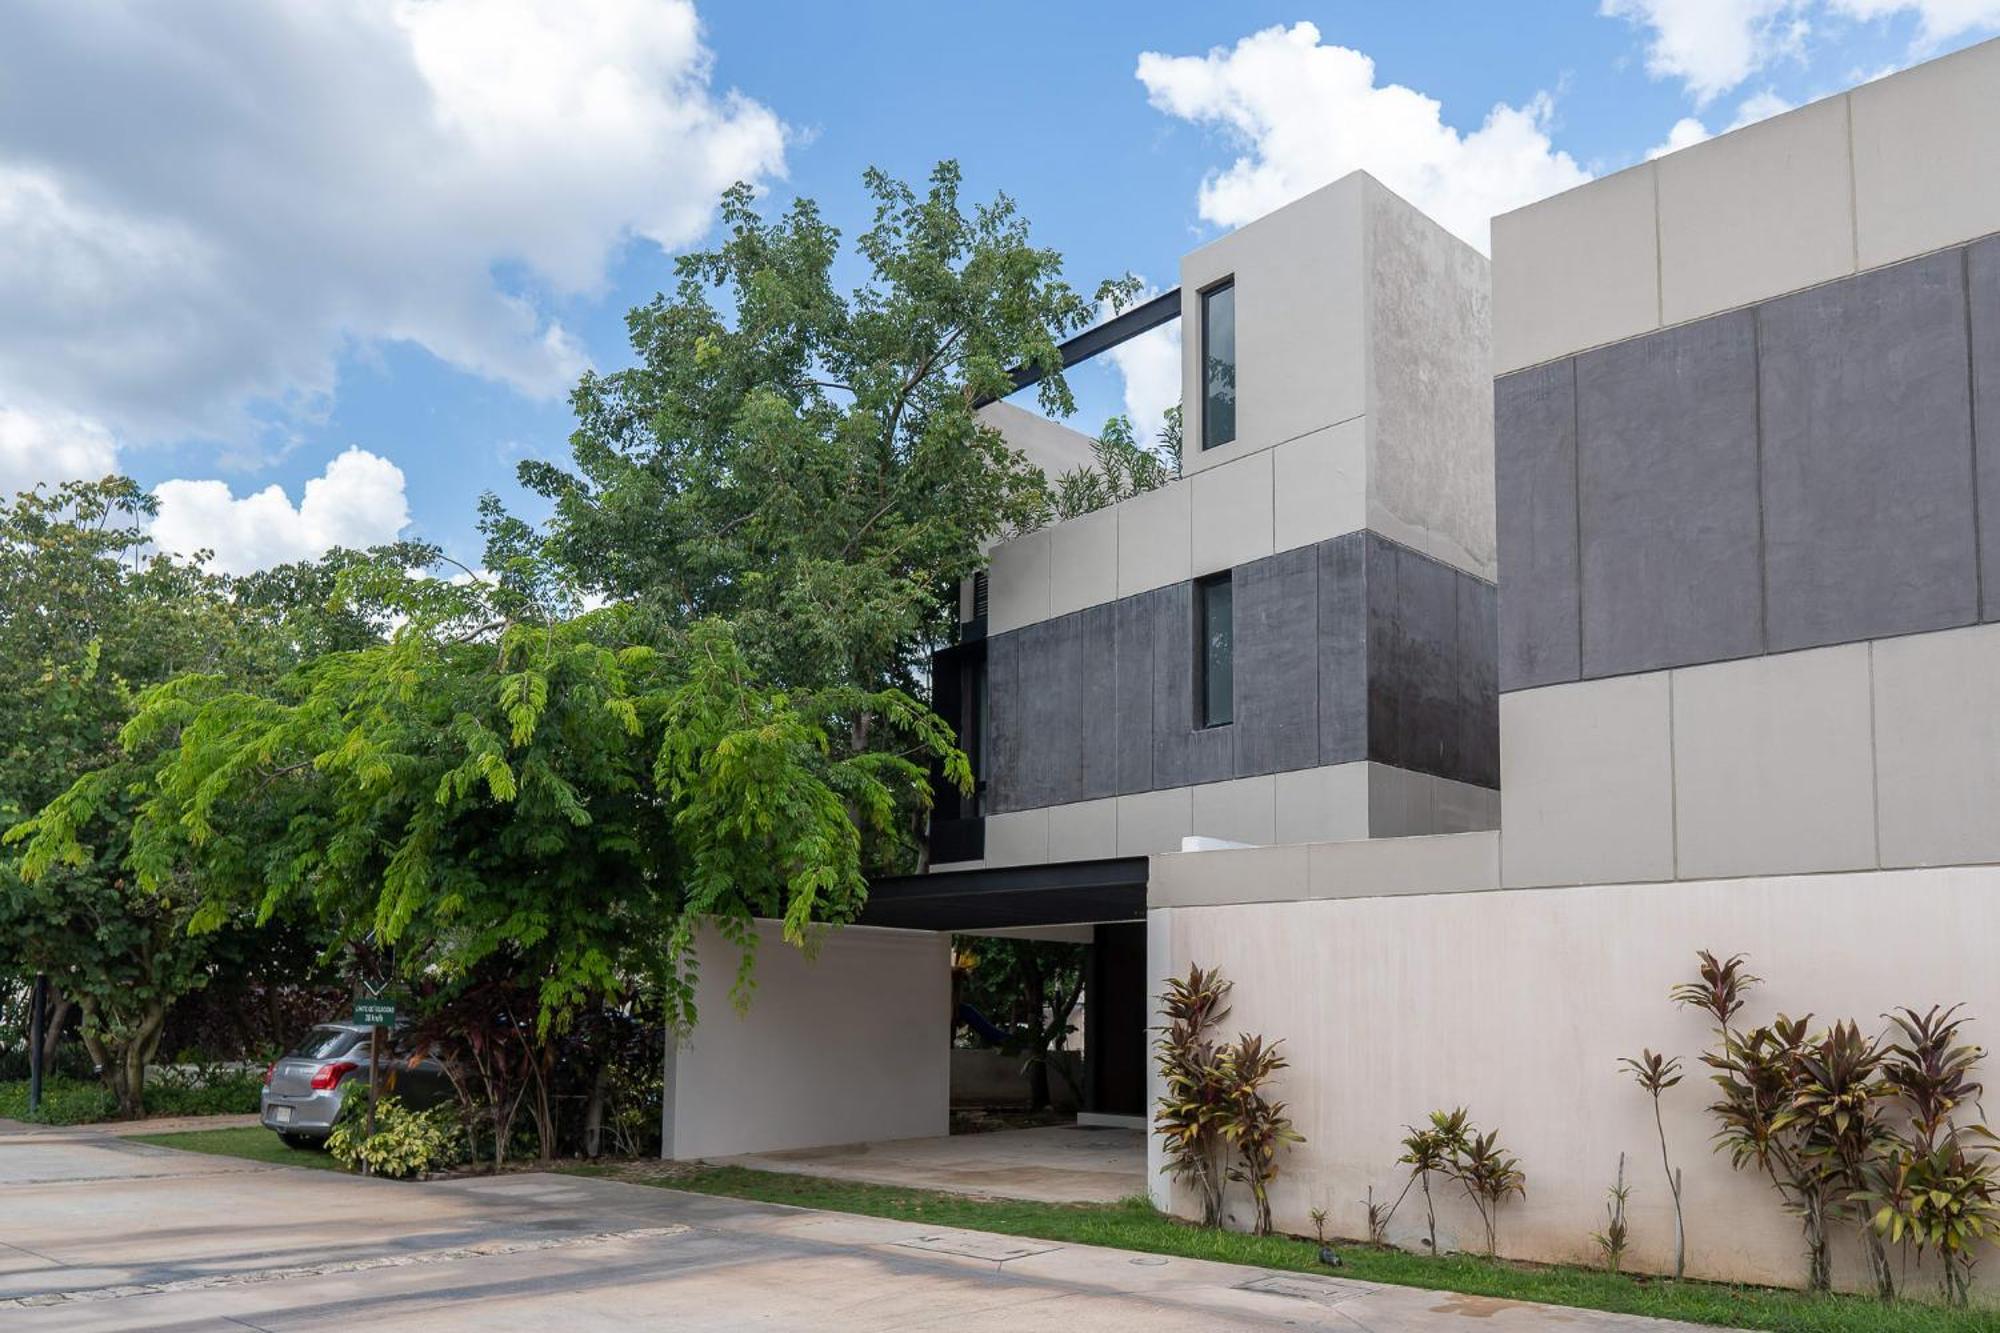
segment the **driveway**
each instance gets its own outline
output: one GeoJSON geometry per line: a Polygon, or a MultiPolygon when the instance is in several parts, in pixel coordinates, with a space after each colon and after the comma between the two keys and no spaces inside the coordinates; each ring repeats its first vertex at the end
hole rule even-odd
{"type": "Polygon", "coordinates": [[[978,1196],[1064,1203],[1112,1203],[1146,1192],[1146,1137],[1142,1130],[1120,1128],[1062,1125],[752,1154],[719,1159],[720,1163],[762,1170],[889,1185],[933,1189],[978,1196]]]}
{"type": "Polygon", "coordinates": [[[952,1329],[1212,1329],[1216,1326],[1482,1333],[1558,1328],[1568,1333],[1683,1328],[1658,1321],[1555,1309],[706,1197],[622,1182],[536,1173],[411,1185],[182,1153],[90,1131],[0,1131],[0,1326],[9,1330],[334,1328],[582,1330],[672,1324],[675,1328],[952,1329]]]}

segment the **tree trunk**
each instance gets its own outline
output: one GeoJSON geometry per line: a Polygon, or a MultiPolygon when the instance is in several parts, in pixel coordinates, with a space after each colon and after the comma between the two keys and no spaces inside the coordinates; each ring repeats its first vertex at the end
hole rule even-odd
{"type": "Polygon", "coordinates": [[[583,1145],[585,1156],[593,1160],[600,1155],[604,1114],[609,1084],[610,1062],[606,1060],[599,1064],[593,1079],[584,1114],[583,1145]]]}
{"type": "Polygon", "coordinates": [[[1049,1108],[1052,1103],[1047,1063],[1048,1051],[1051,1035],[1045,1008],[1047,991],[1039,965],[1030,965],[1027,975],[1027,998],[1030,1017],[1030,1037],[1033,1047],[1029,1053],[1030,1111],[1038,1111],[1049,1108]]]}
{"type": "Polygon", "coordinates": [[[48,988],[42,1040],[42,1067],[45,1077],[52,1072],[63,1029],[74,1004],[51,984],[48,988]]]}

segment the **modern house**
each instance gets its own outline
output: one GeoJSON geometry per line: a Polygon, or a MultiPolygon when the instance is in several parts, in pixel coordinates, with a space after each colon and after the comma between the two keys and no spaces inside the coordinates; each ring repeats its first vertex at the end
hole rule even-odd
{"type": "MultiPolygon", "coordinates": [[[[1338,1234],[1364,1234],[1363,1196],[1395,1197],[1402,1128],[1434,1108],[1466,1105],[1521,1158],[1529,1188],[1499,1228],[1503,1254],[1586,1260],[1618,1157],[1655,1151],[1652,1104],[1617,1065],[1644,1046],[1681,1056],[1692,1072],[1662,1107],[1688,1195],[1688,1270],[1730,1280],[1796,1281],[1798,1234],[1764,1182],[1712,1154],[1696,1057],[1709,1038],[1701,1018],[1667,1002],[1701,948],[1752,956],[1757,1022],[1778,1011],[1874,1021],[1893,1006],[1966,1003],[1975,1041],[2000,1043],[2000,44],[1988,42],[1495,218],[1491,264],[1367,176],[1349,176],[1191,254],[1181,264],[1185,475],[1166,487],[1003,544],[963,602],[962,642],[938,660],[938,697],[978,762],[978,794],[937,813],[929,873],[875,886],[866,926],[832,940],[816,966],[785,958],[747,1018],[681,1051],[669,1101],[674,1155],[944,1131],[947,931],[1053,932],[1093,941],[1090,1111],[1102,1118],[1144,1114],[1148,996],[1196,962],[1236,980],[1230,1027],[1287,1041],[1286,1099],[1302,1134],[1272,1194],[1279,1226],[1302,1232],[1321,1206],[1338,1234]],[[787,1007],[825,1039],[807,1057],[823,1094],[835,1060],[872,1070],[866,1097],[819,1096],[811,1119],[740,1115],[741,1099],[779,1088],[787,1007]]],[[[1670,1265],[1671,1214],[1665,1182],[1633,1173],[1634,1263],[1670,1265]]],[[[999,406],[995,419],[1062,455],[1051,425],[999,406]]],[[[1440,1208],[1440,1241],[1470,1245],[1477,1220],[1455,1204],[1440,1208]]],[[[1184,1207],[1155,1158],[1154,1198],[1184,1207]]]]}

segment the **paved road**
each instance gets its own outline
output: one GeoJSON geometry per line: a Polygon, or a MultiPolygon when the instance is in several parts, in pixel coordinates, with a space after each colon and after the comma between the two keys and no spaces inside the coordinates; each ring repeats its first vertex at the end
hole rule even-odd
{"type": "Polygon", "coordinates": [[[86,1131],[33,1131],[0,1129],[0,1327],[15,1331],[122,1329],[216,1330],[342,1328],[528,1330],[543,1333],[670,1324],[677,1329],[940,1329],[1189,1330],[1225,1327],[1488,1333],[1551,1329],[1572,1333],[1682,1329],[1676,1324],[1471,1298],[697,1196],[635,1184],[542,1174],[409,1185],[176,1152],[86,1131]]]}

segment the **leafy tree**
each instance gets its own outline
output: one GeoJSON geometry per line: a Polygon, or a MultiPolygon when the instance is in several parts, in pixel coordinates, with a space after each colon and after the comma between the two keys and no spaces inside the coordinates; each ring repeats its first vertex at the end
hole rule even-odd
{"type": "MultiPolygon", "coordinates": [[[[608,375],[586,375],[574,394],[573,470],[538,461],[522,465],[522,482],[554,502],[553,547],[583,585],[681,627],[710,616],[730,619],[747,670],[779,687],[919,688],[931,648],[952,631],[952,591],[983,563],[983,547],[1000,532],[1035,525],[1047,508],[1044,478],[974,413],[977,402],[1011,392],[1010,367],[1033,366],[1045,373],[1037,391],[1045,409],[1067,414],[1074,404],[1061,375],[1059,340],[1088,320],[1092,307],[1062,280],[1058,254],[1032,245],[1026,224],[1005,197],[966,211],[956,163],[937,166],[923,195],[875,170],[865,176],[876,217],[854,246],[868,279],[849,295],[835,289],[842,238],[807,199],[767,222],[744,185],[723,197],[723,244],[677,261],[678,285],[628,317],[637,365],[608,375]]],[[[849,745],[870,748],[872,717],[850,718],[849,745]]]]}
{"type": "Polygon", "coordinates": [[[1089,513],[1164,485],[1178,477],[1181,467],[1181,409],[1177,404],[1169,409],[1156,445],[1150,448],[1138,443],[1129,417],[1113,416],[1092,444],[1093,463],[1059,475],[1052,487],[1049,518],[1058,521],[1089,513]]]}
{"type": "Polygon", "coordinates": [[[1074,1012],[1083,992],[1085,945],[1069,942],[966,937],[962,942],[975,959],[960,997],[1015,1036],[1005,1049],[1021,1055],[1030,1081],[1030,1110],[1040,1110],[1052,1106],[1050,1070],[1054,1054],[1075,1029],[1074,1012]]]}
{"type": "MultiPolygon", "coordinates": [[[[743,949],[736,996],[747,999],[753,917],[781,917],[788,941],[810,948],[819,923],[851,921],[864,899],[864,839],[893,836],[896,809],[928,799],[924,762],[936,757],[960,783],[970,775],[943,726],[896,691],[791,693],[755,683],[728,628],[706,621],[666,649],[634,640],[635,610],[621,605],[566,619],[547,615],[530,588],[412,578],[391,558],[345,572],[341,588],[395,607],[402,622],[390,639],[309,660],[272,689],[242,688],[215,674],[189,675],[147,691],[121,737],[127,763],[152,765],[125,857],[143,887],[165,895],[190,882],[198,903],[189,926],[206,930],[247,912],[260,922],[293,901],[306,901],[348,941],[374,940],[409,974],[465,979],[500,968],[538,996],[537,1037],[546,1042],[579,1007],[624,988],[633,976],[657,975],[676,1021],[693,1021],[694,927],[710,920],[743,949]],[[909,753],[832,754],[827,719],[870,710],[909,753]]],[[[86,833],[128,786],[106,771],[86,775],[20,829],[30,875],[94,860],[86,833]]]]}

